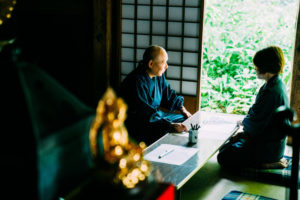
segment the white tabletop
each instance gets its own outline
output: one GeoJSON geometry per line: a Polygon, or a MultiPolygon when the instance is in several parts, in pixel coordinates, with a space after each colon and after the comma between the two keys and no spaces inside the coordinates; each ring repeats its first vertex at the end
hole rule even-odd
{"type": "MultiPolygon", "coordinates": [[[[198,111],[190,118],[183,123],[190,128],[190,124],[198,123],[202,127],[199,129],[198,140],[197,144],[190,144],[188,140],[188,133],[169,133],[165,135],[157,141],[145,149],[145,157],[147,158],[152,153],[163,145],[169,144],[178,146],[178,149],[188,148],[197,149],[197,152],[195,153],[180,165],[166,162],[161,162],[158,160],[153,161],[153,159],[149,160],[151,164],[151,174],[157,182],[162,182],[173,183],[178,190],[221,148],[220,147],[240,128],[236,124],[237,121],[242,119],[245,116],[219,113],[211,113],[198,111]]],[[[172,157],[176,159],[176,151],[172,151],[172,157]]]]}

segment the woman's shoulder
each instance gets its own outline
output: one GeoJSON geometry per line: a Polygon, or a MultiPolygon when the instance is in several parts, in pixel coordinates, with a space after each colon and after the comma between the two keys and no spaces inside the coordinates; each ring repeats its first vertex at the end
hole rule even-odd
{"type": "Polygon", "coordinates": [[[280,100],[281,101],[288,102],[288,95],[286,87],[283,81],[279,78],[275,80],[274,80],[273,84],[268,87],[266,92],[269,94],[268,96],[273,99],[276,99],[276,101],[280,100]]]}
{"type": "Polygon", "coordinates": [[[286,87],[284,83],[281,78],[278,77],[276,80],[275,79],[271,87],[270,88],[271,91],[275,93],[279,93],[286,92],[286,87]]]}

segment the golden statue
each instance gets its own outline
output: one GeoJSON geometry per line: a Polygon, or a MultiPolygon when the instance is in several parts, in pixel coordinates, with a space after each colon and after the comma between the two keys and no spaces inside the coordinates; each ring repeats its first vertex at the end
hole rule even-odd
{"type": "Polygon", "coordinates": [[[16,0],[0,0],[0,25],[2,25],[6,20],[10,19],[13,11],[16,4],[16,0]]]}
{"type": "Polygon", "coordinates": [[[118,98],[112,88],[108,88],[98,104],[95,117],[90,130],[90,141],[91,149],[94,160],[101,159],[99,155],[99,149],[98,138],[102,131],[102,135],[104,154],[104,158],[112,167],[116,167],[114,177],[113,179],[115,183],[119,183],[121,181],[126,188],[133,188],[141,181],[145,180],[149,174],[150,168],[149,162],[143,159],[143,150],[147,147],[143,141],[137,145],[129,140],[127,130],[124,124],[126,117],[127,106],[121,98],[118,98]]]}

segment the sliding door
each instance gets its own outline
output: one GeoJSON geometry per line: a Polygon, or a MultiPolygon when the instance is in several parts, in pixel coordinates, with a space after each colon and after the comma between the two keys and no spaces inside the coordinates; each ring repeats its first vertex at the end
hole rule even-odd
{"type": "Polygon", "coordinates": [[[164,47],[168,53],[169,58],[168,62],[169,66],[166,72],[166,77],[172,87],[177,93],[185,96],[185,106],[193,112],[199,109],[200,81],[201,70],[202,40],[203,16],[204,1],[186,0],[123,0],[121,4],[121,71],[121,81],[137,66],[143,55],[144,50],[150,45],[155,44],[164,47]]]}

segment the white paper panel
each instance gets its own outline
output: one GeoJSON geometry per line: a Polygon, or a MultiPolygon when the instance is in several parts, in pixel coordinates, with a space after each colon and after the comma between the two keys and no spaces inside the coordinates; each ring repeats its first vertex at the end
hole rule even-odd
{"type": "Polygon", "coordinates": [[[181,50],[181,46],[182,38],[178,37],[168,37],[168,48],[177,50],[181,50]]]}
{"type": "Polygon", "coordinates": [[[183,64],[186,65],[184,64],[188,65],[192,65],[197,66],[198,64],[198,54],[196,53],[190,53],[184,52],[183,55],[183,64]]]}
{"type": "Polygon", "coordinates": [[[138,4],[150,4],[150,0],[138,0],[138,4]]]}
{"type": "Polygon", "coordinates": [[[166,5],[166,0],[153,0],[153,5],[166,5]]]}
{"type": "Polygon", "coordinates": [[[155,34],[165,34],[166,32],[166,22],[157,21],[153,21],[152,28],[152,33],[155,34]]]}
{"type": "Polygon", "coordinates": [[[137,33],[147,33],[147,35],[150,31],[150,23],[149,21],[141,20],[137,20],[137,33]]]}
{"type": "Polygon", "coordinates": [[[138,11],[137,11],[138,13],[137,18],[140,19],[150,19],[150,6],[138,6],[138,11]]]}
{"type": "Polygon", "coordinates": [[[144,47],[144,48],[149,46],[150,38],[150,36],[148,35],[137,35],[137,47],[144,47]]]}
{"type": "Polygon", "coordinates": [[[134,47],[134,35],[132,34],[122,34],[122,46],[134,47]]]}
{"type": "Polygon", "coordinates": [[[146,49],[137,49],[136,56],[136,60],[139,61],[143,59],[143,54],[145,50],[146,49]]]}
{"type": "Polygon", "coordinates": [[[154,19],[165,20],[166,18],[166,7],[160,6],[153,6],[153,19],[156,20],[154,19]]]}
{"type": "Polygon", "coordinates": [[[133,33],[134,31],[134,20],[127,20],[123,19],[122,22],[122,31],[125,32],[133,33]]]}
{"type": "Polygon", "coordinates": [[[179,80],[180,76],[180,67],[176,66],[170,66],[169,64],[167,71],[167,78],[178,78],[179,80]]]}
{"type": "Polygon", "coordinates": [[[171,34],[180,36],[182,35],[181,31],[182,33],[182,23],[180,22],[169,22],[168,25],[169,25],[168,28],[168,33],[171,34]]]}
{"type": "Polygon", "coordinates": [[[184,35],[187,36],[198,36],[199,34],[199,24],[197,23],[185,23],[184,26],[184,35]]]}
{"type": "Polygon", "coordinates": [[[134,3],[136,1],[134,0],[122,0],[122,3],[134,3]]]}
{"type": "Polygon", "coordinates": [[[134,59],[134,49],[128,48],[122,48],[121,56],[122,60],[133,61],[134,59]]]}
{"type": "Polygon", "coordinates": [[[199,50],[199,42],[198,38],[184,38],[184,50],[197,51],[199,50]]]}
{"type": "Polygon", "coordinates": [[[172,89],[174,89],[178,94],[180,91],[180,82],[175,80],[168,80],[169,83],[172,89]]]}
{"type": "Polygon", "coordinates": [[[129,74],[134,68],[134,63],[132,62],[122,62],[122,67],[120,68],[122,68],[121,72],[123,73],[121,74],[129,74]]]}
{"type": "Polygon", "coordinates": [[[195,21],[195,22],[200,19],[200,9],[198,8],[185,8],[185,20],[195,21]]]}
{"type": "Polygon", "coordinates": [[[134,18],[135,11],[134,6],[135,5],[123,5],[122,8],[122,17],[125,18],[134,18]]]}
{"type": "MultiPolygon", "coordinates": [[[[183,0],[169,0],[169,4],[170,6],[173,5],[183,5],[183,0]]],[[[195,1],[196,1],[197,0],[195,0],[195,1]]]]}
{"type": "Polygon", "coordinates": [[[182,78],[184,79],[195,80],[196,82],[197,78],[197,68],[183,67],[183,73],[182,78]]]}
{"type": "Polygon", "coordinates": [[[165,48],[166,44],[165,46],[166,43],[165,38],[164,36],[152,36],[152,44],[155,44],[161,46],[165,48]]]}
{"type": "Polygon", "coordinates": [[[196,95],[196,92],[197,86],[196,82],[191,82],[183,81],[182,84],[182,93],[185,94],[192,95],[196,95]]]}
{"type": "Polygon", "coordinates": [[[169,7],[169,20],[182,20],[182,7],[169,7]]]}
{"type": "Polygon", "coordinates": [[[167,54],[168,52],[168,63],[175,64],[180,64],[181,62],[181,53],[179,52],[168,51],[167,54]]]}
{"type": "Polygon", "coordinates": [[[185,0],[185,5],[188,6],[200,6],[200,0],[185,0]]]}
{"type": "Polygon", "coordinates": [[[126,77],[126,75],[121,75],[121,83],[126,77]]]}

